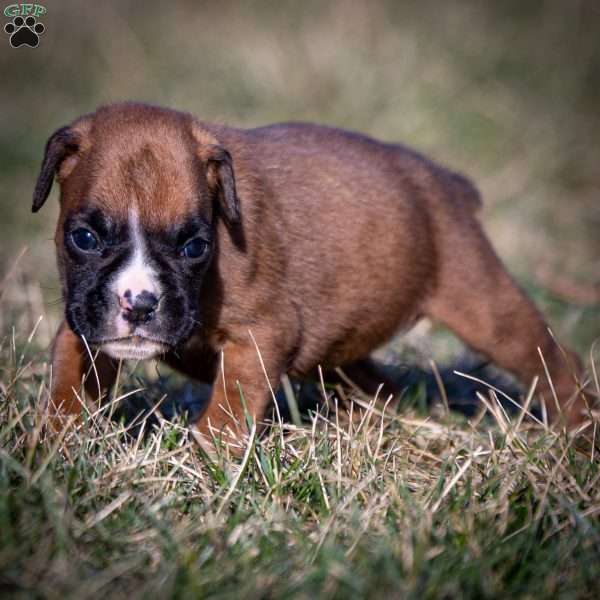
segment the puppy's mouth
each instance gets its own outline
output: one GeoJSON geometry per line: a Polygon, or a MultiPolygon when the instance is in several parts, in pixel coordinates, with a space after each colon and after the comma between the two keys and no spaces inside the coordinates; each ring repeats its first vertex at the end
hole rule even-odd
{"type": "Polygon", "coordinates": [[[152,358],[164,354],[169,350],[171,346],[165,342],[137,335],[132,336],[103,341],[96,344],[103,352],[116,359],[143,360],[152,358]]]}

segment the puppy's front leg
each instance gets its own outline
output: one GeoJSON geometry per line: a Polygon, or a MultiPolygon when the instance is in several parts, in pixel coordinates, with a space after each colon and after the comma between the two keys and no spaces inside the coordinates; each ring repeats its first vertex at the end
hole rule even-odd
{"type": "Polygon", "coordinates": [[[267,409],[272,399],[271,391],[277,388],[284,368],[285,355],[268,335],[256,335],[257,345],[250,333],[240,339],[228,342],[223,346],[209,404],[207,408],[195,426],[195,437],[203,447],[210,448],[206,443],[212,443],[213,437],[230,446],[234,452],[238,452],[244,447],[244,438],[248,431],[246,415],[250,417],[259,431],[264,427],[263,420],[267,409]]]}
{"type": "Polygon", "coordinates": [[[117,362],[100,352],[95,360],[93,365],[88,351],[80,337],[71,330],[67,323],[63,322],[60,327],[53,343],[52,358],[52,386],[49,407],[49,425],[56,431],[60,431],[70,416],[80,416],[83,408],[82,403],[81,387],[83,382],[86,393],[96,400],[111,386],[115,379],[117,371],[117,362]]]}

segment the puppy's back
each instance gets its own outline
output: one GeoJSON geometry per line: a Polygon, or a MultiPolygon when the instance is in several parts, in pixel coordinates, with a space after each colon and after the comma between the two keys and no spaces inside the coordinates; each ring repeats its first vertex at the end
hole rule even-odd
{"type": "MultiPolygon", "coordinates": [[[[299,298],[298,307],[304,324],[302,352],[298,359],[299,368],[325,360],[339,363],[356,354],[357,347],[369,349],[384,342],[393,331],[417,318],[421,300],[435,280],[437,257],[434,216],[437,204],[446,204],[445,212],[456,210],[462,199],[477,193],[459,176],[451,177],[448,172],[421,155],[403,146],[382,143],[360,134],[308,124],[288,123],[245,131],[217,132],[217,136],[232,153],[234,163],[242,164],[240,201],[246,217],[261,223],[261,231],[275,232],[280,240],[278,246],[284,254],[286,296],[299,298]],[[254,182],[261,187],[261,193],[251,196],[254,182]],[[447,190],[450,181],[456,188],[456,193],[447,190]]],[[[258,265],[272,264],[272,257],[266,255],[255,260],[258,265]]]]}

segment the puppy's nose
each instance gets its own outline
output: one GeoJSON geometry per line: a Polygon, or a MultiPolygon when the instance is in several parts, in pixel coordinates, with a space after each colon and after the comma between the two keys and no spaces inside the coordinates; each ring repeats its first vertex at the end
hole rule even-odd
{"type": "Polygon", "coordinates": [[[122,298],[119,299],[120,305],[124,309],[123,318],[129,322],[136,325],[147,323],[154,318],[159,299],[152,293],[144,290],[138,294],[133,298],[130,290],[127,290],[122,298]]]}

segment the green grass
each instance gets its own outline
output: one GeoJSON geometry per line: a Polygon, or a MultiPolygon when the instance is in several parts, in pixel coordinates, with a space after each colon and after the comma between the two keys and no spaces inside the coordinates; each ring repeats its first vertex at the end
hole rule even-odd
{"type": "Polygon", "coordinates": [[[275,422],[262,439],[250,438],[244,459],[205,455],[191,442],[184,422],[160,420],[145,439],[124,436],[125,425],[106,419],[110,406],[89,415],[58,439],[46,439],[43,431],[49,374],[46,353],[37,346],[41,325],[32,334],[5,329],[0,346],[0,595],[13,598],[186,597],[463,598],[591,598],[596,594],[600,539],[600,463],[596,421],[576,440],[516,414],[507,419],[492,393],[472,421],[442,412],[435,418],[408,408],[397,414],[385,412],[373,400],[357,397],[349,416],[348,405],[335,412],[335,391],[323,390],[328,402],[304,424],[275,422]]]}

